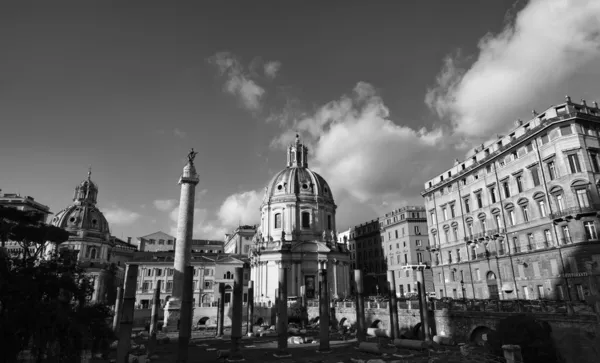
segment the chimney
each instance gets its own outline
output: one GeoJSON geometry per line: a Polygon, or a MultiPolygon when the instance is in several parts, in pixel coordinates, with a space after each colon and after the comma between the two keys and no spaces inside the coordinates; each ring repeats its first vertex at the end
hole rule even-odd
{"type": "Polygon", "coordinates": [[[583,106],[587,106],[586,101],[585,99],[581,99],[581,102],[583,106]]]}
{"type": "Polygon", "coordinates": [[[567,95],[566,94],[565,99],[567,103],[571,103],[571,97],[567,95]]]}
{"type": "Polygon", "coordinates": [[[145,242],[144,238],[138,238],[138,251],[142,252],[145,251],[145,242]]]}
{"type": "Polygon", "coordinates": [[[130,244],[131,244],[131,241],[132,237],[127,237],[127,243],[130,244]]]}
{"type": "Polygon", "coordinates": [[[593,104],[595,108],[598,108],[598,103],[595,101],[593,101],[593,104]]]}

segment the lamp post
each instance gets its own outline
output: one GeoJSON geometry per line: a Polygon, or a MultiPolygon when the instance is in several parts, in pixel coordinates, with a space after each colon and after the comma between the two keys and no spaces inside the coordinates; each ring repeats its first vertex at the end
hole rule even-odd
{"type": "Polygon", "coordinates": [[[378,297],[379,295],[379,287],[380,286],[376,285],[376,293],[378,297]]]}

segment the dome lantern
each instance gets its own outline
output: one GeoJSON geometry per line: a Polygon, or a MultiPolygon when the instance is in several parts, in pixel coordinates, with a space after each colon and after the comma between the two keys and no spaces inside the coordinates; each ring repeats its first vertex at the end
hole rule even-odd
{"type": "Polygon", "coordinates": [[[91,180],[91,166],[88,171],[87,179],[81,182],[75,189],[73,200],[76,204],[82,205],[85,204],[94,206],[97,202],[97,198],[98,188],[91,180]]]}
{"type": "Polygon", "coordinates": [[[307,161],[308,151],[307,147],[300,143],[299,136],[300,135],[296,134],[295,143],[289,146],[288,150],[287,161],[288,159],[287,166],[290,167],[308,167],[307,161]]]}

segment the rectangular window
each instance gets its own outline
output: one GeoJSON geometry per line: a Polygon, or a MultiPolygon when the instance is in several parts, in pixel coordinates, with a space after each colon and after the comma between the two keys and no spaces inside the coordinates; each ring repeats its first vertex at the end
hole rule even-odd
{"type": "Polygon", "coordinates": [[[520,193],[524,190],[523,189],[522,175],[520,175],[516,177],[516,180],[518,193],[520,193]]]}
{"type": "Polygon", "coordinates": [[[564,239],[564,244],[568,244],[571,243],[570,231],[568,226],[562,226],[563,237],[564,239]]]}
{"type": "Polygon", "coordinates": [[[277,213],[276,215],[275,213],[275,221],[274,219],[275,228],[281,228],[281,213],[277,213]]]}
{"type": "Polygon", "coordinates": [[[581,172],[581,167],[579,159],[577,154],[571,154],[569,155],[568,156],[568,162],[570,170],[572,174],[581,172]]]}
{"type": "Polygon", "coordinates": [[[468,232],[470,237],[474,236],[473,235],[473,226],[471,222],[467,223],[468,232]]]}
{"type": "Polygon", "coordinates": [[[594,152],[590,152],[590,158],[593,172],[598,173],[600,172],[600,165],[598,161],[598,154],[594,152]]]}
{"type": "Polygon", "coordinates": [[[550,230],[546,229],[544,232],[545,242],[545,247],[549,247],[551,245],[552,237],[550,230]]]}
{"type": "Polygon", "coordinates": [[[501,185],[503,185],[503,189],[505,197],[505,198],[509,198],[510,196],[510,190],[509,183],[507,182],[505,182],[501,185]]]}
{"type": "Polygon", "coordinates": [[[524,222],[528,222],[529,220],[528,207],[529,206],[525,205],[521,207],[522,209],[522,211],[524,222]]]}
{"type": "Polygon", "coordinates": [[[537,186],[541,185],[539,173],[539,169],[536,167],[530,169],[532,177],[532,179],[534,187],[537,186]]]}
{"type": "Polygon", "coordinates": [[[562,126],[560,127],[561,135],[564,136],[571,135],[573,133],[572,130],[571,125],[565,125],[567,126],[562,126]]]}
{"type": "Polygon", "coordinates": [[[510,220],[511,224],[511,226],[515,226],[516,224],[516,216],[514,210],[510,210],[509,213],[510,220]]]}
{"type": "Polygon", "coordinates": [[[453,236],[455,241],[458,240],[458,227],[454,226],[456,227],[453,227],[453,236]]]}
{"type": "Polygon", "coordinates": [[[444,220],[448,220],[447,208],[445,207],[443,207],[442,210],[444,220]]]}
{"type": "Polygon", "coordinates": [[[528,236],[528,251],[532,251],[534,248],[535,243],[534,236],[532,233],[529,233],[528,236]]]}
{"type": "Polygon", "coordinates": [[[577,191],[576,189],[577,200],[580,208],[586,208],[590,206],[587,190],[585,189],[578,189],[577,191]]]}
{"type": "Polygon", "coordinates": [[[563,196],[564,195],[560,194],[556,196],[556,202],[558,210],[558,211],[562,211],[565,209],[564,205],[564,201],[563,196]]]}
{"type": "Polygon", "coordinates": [[[556,172],[555,165],[554,161],[550,161],[547,164],[546,163],[548,171],[549,179],[552,180],[556,179],[557,175],[556,172]]]}
{"type": "Polygon", "coordinates": [[[470,213],[470,210],[469,199],[464,199],[465,211],[466,213],[470,213]]]}
{"type": "Polygon", "coordinates": [[[539,285],[537,286],[538,292],[538,297],[539,299],[543,299],[544,297],[544,289],[543,285],[539,285]]]}
{"type": "Polygon", "coordinates": [[[395,230],[395,237],[397,240],[398,236],[398,230],[395,230]]]}
{"type": "Polygon", "coordinates": [[[490,187],[489,190],[491,201],[491,203],[496,203],[495,187],[494,189],[494,187],[490,187]]]}
{"type": "Polygon", "coordinates": [[[416,246],[420,246],[418,247],[422,246],[422,244],[421,240],[416,240],[415,242],[416,246]]]}
{"type": "Polygon", "coordinates": [[[482,202],[482,198],[481,193],[477,193],[476,195],[476,199],[478,208],[482,208],[483,206],[482,202]]]}
{"type": "Polygon", "coordinates": [[[562,285],[557,285],[556,288],[557,292],[557,296],[558,300],[565,300],[564,289],[562,285]]]}
{"type": "Polygon", "coordinates": [[[481,281],[481,276],[480,271],[477,267],[475,270],[476,279],[477,281],[481,281]]]}
{"type": "Polygon", "coordinates": [[[310,228],[310,213],[308,212],[302,212],[302,228],[310,228]]]}
{"type": "Polygon", "coordinates": [[[419,264],[423,262],[422,255],[422,253],[417,253],[417,261],[419,264]]]}
{"type": "Polygon", "coordinates": [[[456,214],[455,216],[455,206],[454,204],[450,204],[450,212],[451,218],[455,218],[456,214]]]}
{"type": "Polygon", "coordinates": [[[577,296],[580,301],[584,301],[585,300],[585,296],[584,292],[583,287],[581,284],[576,284],[575,287],[576,285],[577,296]]]}
{"type": "Polygon", "coordinates": [[[547,215],[547,213],[545,205],[545,201],[543,200],[539,200],[538,202],[538,206],[541,218],[542,217],[546,217],[547,215]]]}
{"type": "Polygon", "coordinates": [[[496,226],[499,230],[500,229],[502,225],[501,222],[501,218],[499,214],[497,214],[493,217],[495,218],[496,226]]]}
{"type": "Polygon", "coordinates": [[[528,300],[530,299],[530,292],[528,287],[527,286],[523,286],[523,291],[525,299],[528,300]]]}
{"type": "Polygon", "coordinates": [[[414,226],[414,231],[416,235],[420,235],[420,230],[419,226],[414,226]]]}
{"type": "Polygon", "coordinates": [[[584,222],[584,228],[587,240],[596,240],[597,238],[597,233],[596,228],[594,222],[590,221],[586,221],[588,222],[584,222]]]}

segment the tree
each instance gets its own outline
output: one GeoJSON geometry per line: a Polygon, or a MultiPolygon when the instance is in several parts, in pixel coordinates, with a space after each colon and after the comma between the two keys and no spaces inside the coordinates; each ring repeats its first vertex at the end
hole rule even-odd
{"type": "Polygon", "coordinates": [[[19,242],[26,250],[22,256],[12,257],[4,253],[0,254],[0,338],[3,343],[2,354],[7,362],[16,362],[20,352],[29,349],[31,354],[39,363],[43,360],[50,362],[79,362],[82,349],[102,350],[114,337],[107,321],[111,313],[107,306],[85,304],[93,291],[90,280],[83,269],[78,266],[75,257],[70,250],[64,250],[54,253],[49,259],[40,259],[46,240],[58,244],[68,240],[69,233],[61,229],[41,223],[38,218],[28,213],[7,208],[0,208],[1,236],[3,246],[8,239],[19,242]],[[34,252],[29,254],[29,247],[34,252]]]}

